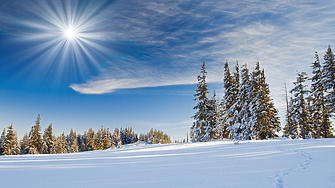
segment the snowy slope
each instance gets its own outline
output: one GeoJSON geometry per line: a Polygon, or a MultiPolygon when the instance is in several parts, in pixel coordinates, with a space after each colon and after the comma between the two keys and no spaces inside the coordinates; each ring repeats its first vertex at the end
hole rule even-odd
{"type": "Polygon", "coordinates": [[[237,146],[230,141],[215,141],[203,143],[196,143],[161,145],[152,145],[130,146],[122,149],[55,155],[0,156],[0,187],[101,187],[105,186],[112,187],[253,187],[257,188],[282,187],[314,187],[335,187],[335,139],[300,140],[276,139],[272,140],[243,142],[237,146]]]}

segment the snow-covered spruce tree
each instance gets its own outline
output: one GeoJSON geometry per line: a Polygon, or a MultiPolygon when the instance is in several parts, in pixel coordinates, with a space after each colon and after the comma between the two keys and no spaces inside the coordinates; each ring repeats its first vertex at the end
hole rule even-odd
{"type": "Polygon", "coordinates": [[[58,136],[56,140],[57,144],[56,147],[56,151],[58,154],[67,153],[68,153],[66,138],[64,132],[59,136],[58,136]]]}
{"type": "Polygon", "coordinates": [[[324,56],[323,71],[322,78],[322,82],[327,93],[327,94],[325,97],[328,106],[329,106],[331,114],[335,112],[335,59],[334,54],[332,50],[330,44],[324,56]]]}
{"type": "Polygon", "coordinates": [[[286,112],[285,116],[286,120],[286,124],[284,125],[283,132],[283,137],[285,137],[289,138],[294,139],[298,137],[298,129],[297,124],[292,117],[292,113],[291,112],[293,109],[291,105],[290,105],[293,98],[291,96],[289,101],[288,97],[288,93],[286,83],[286,81],[284,85],[285,91],[286,108],[286,112]]]}
{"type": "Polygon", "coordinates": [[[111,148],[113,149],[118,148],[122,148],[122,144],[120,136],[120,132],[118,127],[116,127],[113,133],[111,141],[111,148]]]}
{"type": "Polygon", "coordinates": [[[48,128],[45,128],[45,132],[44,130],[42,145],[41,154],[49,154],[47,148],[48,148],[46,142],[45,137],[46,139],[47,129],[48,128]]]}
{"type": "Polygon", "coordinates": [[[111,147],[111,135],[108,127],[106,131],[106,128],[103,128],[103,125],[101,129],[103,138],[102,143],[102,148],[103,150],[107,149],[111,147]]]}
{"type": "Polygon", "coordinates": [[[309,132],[308,118],[307,107],[308,109],[307,104],[305,98],[305,97],[309,92],[306,88],[309,86],[305,85],[305,81],[308,79],[307,74],[307,73],[303,71],[302,73],[297,72],[297,81],[292,83],[294,83],[295,87],[289,92],[293,94],[293,98],[290,102],[291,110],[292,108],[290,116],[292,117],[294,121],[298,123],[299,131],[299,135],[304,139],[305,139],[309,132]]]}
{"type": "Polygon", "coordinates": [[[272,99],[270,96],[270,91],[269,86],[266,82],[265,72],[264,69],[261,72],[259,69],[259,63],[257,63],[254,73],[254,77],[258,76],[258,79],[253,79],[253,88],[255,96],[253,94],[254,100],[251,104],[252,121],[256,120],[256,124],[254,125],[253,132],[253,136],[256,136],[257,139],[261,139],[272,138],[278,137],[277,133],[281,130],[280,125],[278,114],[278,110],[276,109],[272,99]]]}
{"type": "Polygon", "coordinates": [[[312,64],[312,70],[313,76],[311,79],[311,91],[309,99],[311,103],[310,109],[309,109],[311,113],[311,128],[313,128],[314,132],[316,138],[328,138],[330,137],[332,133],[331,128],[330,113],[329,108],[325,99],[324,94],[325,92],[323,83],[322,78],[323,72],[322,67],[320,63],[318,54],[319,53],[315,52],[315,60],[312,64]]]}
{"type": "Polygon", "coordinates": [[[265,92],[262,91],[261,84],[261,72],[259,62],[257,61],[254,69],[251,73],[250,76],[249,89],[248,98],[250,99],[247,103],[249,109],[248,109],[250,114],[249,121],[249,127],[251,127],[251,133],[249,139],[263,139],[267,136],[261,137],[265,134],[260,133],[267,127],[264,121],[265,119],[266,121],[265,114],[267,104],[263,102],[265,102],[265,92]]]}
{"type": "Polygon", "coordinates": [[[65,133],[63,132],[61,136],[62,146],[63,144],[63,149],[62,153],[69,153],[69,147],[66,137],[65,133]]]}
{"type": "Polygon", "coordinates": [[[91,129],[88,129],[87,134],[87,144],[85,144],[86,146],[86,151],[90,151],[97,150],[94,148],[96,148],[94,140],[95,140],[95,130],[94,132],[93,128],[89,128],[91,129]]]}
{"type": "MultiPolygon", "coordinates": [[[[75,152],[79,152],[78,142],[76,136],[74,140],[73,139],[73,144],[71,145],[70,150],[71,153],[75,152]]],[[[76,132],[75,133],[76,135],[76,132]]]]}
{"type": "MultiPolygon", "coordinates": [[[[293,99],[291,96],[289,101],[288,99],[287,92],[286,93],[286,116],[285,114],[286,119],[286,123],[283,129],[283,137],[285,137],[289,138],[294,139],[298,137],[298,124],[292,116],[294,114],[290,113],[294,110],[293,109],[291,105],[293,99]]],[[[286,83],[285,85],[285,90],[286,88],[286,83]]]]}
{"type": "Polygon", "coordinates": [[[95,149],[96,150],[102,150],[102,139],[103,141],[102,130],[101,131],[100,126],[96,133],[94,137],[95,149]]]}
{"type": "Polygon", "coordinates": [[[53,134],[53,130],[51,122],[47,128],[46,128],[44,133],[43,136],[43,146],[42,153],[47,154],[55,154],[56,152],[55,143],[56,145],[55,141],[56,142],[55,138],[53,134]]]}
{"type": "Polygon", "coordinates": [[[42,136],[40,132],[41,130],[40,120],[41,122],[40,114],[38,114],[38,116],[35,122],[35,125],[33,125],[30,132],[28,136],[28,142],[27,147],[29,148],[26,148],[28,152],[28,154],[39,154],[41,153],[42,145],[42,136]]]}
{"type": "Polygon", "coordinates": [[[246,64],[244,64],[241,68],[241,81],[238,94],[239,94],[237,100],[233,106],[232,105],[231,112],[235,115],[230,119],[233,120],[233,124],[228,129],[231,131],[232,137],[234,141],[245,140],[252,138],[252,136],[253,122],[251,122],[251,118],[250,105],[249,105],[252,99],[250,98],[252,93],[251,88],[250,78],[249,71],[246,64]]]}
{"type": "Polygon", "coordinates": [[[218,100],[216,97],[216,93],[214,89],[213,94],[213,95],[208,101],[208,108],[207,115],[208,125],[207,129],[211,129],[209,130],[205,131],[210,133],[209,138],[211,140],[220,138],[219,124],[220,114],[220,108],[218,100]]]}
{"type": "Polygon", "coordinates": [[[29,152],[25,149],[27,149],[28,140],[28,136],[27,132],[26,132],[23,137],[23,138],[20,142],[20,154],[26,154],[29,152]]]}
{"type": "Polygon", "coordinates": [[[78,151],[81,152],[85,151],[85,145],[83,135],[80,133],[78,133],[77,138],[78,151]]]}
{"type": "Polygon", "coordinates": [[[195,120],[190,130],[191,138],[192,142],[198,142],[209,141],[211,138],[211,132],[213,131],[210,125],[209,126],[208,115],[209,104],[207,96],[208,90],[206,80],[206,76],[207,72],[206,71],[205,63],[204,61],[201,67],[201,73],[198,77],[198,82],[196,90],[196,94],[194,94],[195,99],[193,101],[197,101],[196,106],[192,109],[197,110],[197,111],[194,116],[191,117],[195,120]]]}
{"type": "Polygon", "coordinates": [[[71,129],[69,135],[66,136],[66,139],[68,147],[68,152],[71,153],[77,152],[79,151],[78,149],[78,145],[76,131],[73,131],[73,129],[71,129]]]}
{"type": "Polygon", "coordinates": [[[4,128],[0,137],[0,155],[3,155],[5,142],[6,138],[6,128],[4,128]]]}
{"type": "MultiPolygon", "coordinates": [[[[235,71],[233,74],[233,83],[231,91],[232,91],[232,96],[231,94],[232,102],[233,102],[229,109],[227,108],[228,111],[224,112],[232,115],[230,116],[232,117],[226,119],[227,124],[229,124],[229,126],[227,129],[229,133],[228,138],[230,138],[234,139],[234,136],[232,132],[231,133],[231,129],[235,123],[237,123],[239,119],[238,118],[238,113],[239,113],[241,109],[240,110],[241,105],[240,105],[238,100],[240,89],[241,84],[240,83],[240,74],[238,61],[236,61],[235,70],[235,71]]],[[[236,137],[236,134],[235,135],[236,137]]]]}
{"type": "Polygon", "coordinates": [[[34,141],[32,139],[33,135],[32,137],[35,128],[34,124],[31,128],[31,129],[28,135],[28,138],[25,150],[26,152],[26,154],[39,154],[35,145],[34,146],[34,141]]]}
{"type": "Polygon", "coordinates": [[[4,144],[4,150],[3,154],[6,155],[19,155],[20,153],[20,149],[19,144],[17,140],[17,134],[13,127],[13,125],[10,125],[8,128],[6,138],[4,144]]]}
{"type": "Polygon", "coordinates": [[[232,125],[232,121],[229,124],[227,120],[233,117],[233,115],[230,109],[234,104],[237,97],[235,96],[234,95],[234,90],[233,86],[234,86],[233,78],[231,75],[229,68],[228,62],[226,59],[226,62],[224,66],[224,70],[223,87],[223,98],[221,104],[222,114],[222,118],[218,120],[220,120],[220,124],[219,128],[220,134],[221,139],[230,137],[229,136],[229,131],[227,128],[232,125]]]}

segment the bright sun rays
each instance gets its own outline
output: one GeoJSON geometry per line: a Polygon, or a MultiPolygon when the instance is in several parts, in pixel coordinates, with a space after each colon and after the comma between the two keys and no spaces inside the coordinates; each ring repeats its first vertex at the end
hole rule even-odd
{"type": "Polygon", "coordinates": [[[69,40],[74,39],[77,37],[77,33],[76,29],[74,29],[71,25],[69,28],[64,30],[64,34],[69,40]]]}
{"type": "Polygon", "coordinates": [[[109,4],[107,1],[92,2],[84,1],[57,1],[56,3],[52,1],[36,1],[26,11],[35,16],[28,19],[21,23],[24,27],[31,31],[28,34],[30,40],[38,41],[35,46],[26,51],[21,58],[23,62],[30,58],[25,71],[32,69],[45,72],[43,76],[48,77],[56,82],[62,79],[64,80],[79,81],[101,69],[101,65],[105,60],[106,54],[110,53],[110,50],[102,45],[102,42],[98,40],[101,36],[103,32],[101,28],[103,26],[104,18],[102,14],[109,4]]]}

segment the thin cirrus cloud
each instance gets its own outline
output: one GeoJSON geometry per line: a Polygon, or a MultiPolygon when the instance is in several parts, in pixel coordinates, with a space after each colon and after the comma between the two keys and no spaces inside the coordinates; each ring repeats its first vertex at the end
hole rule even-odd
{"type": "MultiPolygon", "coordinates": [[[[281,104],[284,80],[290,84],[295,78],[295,70],[304,70],[308,71],[314,55],[314,50],[322,54],[328,45],[334,42],[335,27],[334,2],[302,1],[277,1],[264,1],[167,1],[151,2],[133,1],[127,5],[122,2],[116,2],[111,10],[107,10],[106,14],[111,16],[114,20],[110,24],[110,28],[114,28],[113,32],[109,35],[110,39],[121,39],[125,41],[130,41],[147,48],[150,57],[146,60],[152,62],[149,67],[143,63],[136,63],[125,61],[126,67],[123,71],[133,73],[124,78],[116,78],[120,75],[107,68],[100,76],[81,84],[71,84],[71,88],[81,93],[108,93],[119,89],[128,88],[151,87],[182,84],[194,84],[202,61],[207,61],[209,82],[222,82],[222,64],[228,58],[232,71],[237,59],[241,64],[248,63],[251,70],[258,58],[262,67],[266,69],[267,78],[273,92],[276,103],[281,104]],[[155,72],[155,74],[143,73],[143,69],[155,72]]],[[[132,58],[137,59],[134,55],[132,58]]]]}

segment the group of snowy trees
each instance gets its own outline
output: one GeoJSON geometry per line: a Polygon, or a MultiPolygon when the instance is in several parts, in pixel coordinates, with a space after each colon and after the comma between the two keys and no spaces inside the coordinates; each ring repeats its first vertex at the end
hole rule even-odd
{"type": "Polygon", "coordinates": [[[18,141],[17,136],[17,132],[14,130],[13,125],[9,125],[7,132],[5,127],[0,138],[0,155],[38,154],[53,154],[70,153],[87,151],[121,148],[126,144],[136,143],[140,144],[140,141],[144,141],[147,144],[162,144],[171,143],[170,136],[163,132],[151,129],[148,133],[140,134],[140,139],[132,129],[127,127],[123,129],[117,127],[112,134],[110,130],[103,127],[99,128],[96,132],[91,128],[85,131],[83,135],[74,131],[71,129],[69,134],[65,136],[64,132],[60,135],[56,137],[53,132],[52,123],[47,127],[42,136],[40,121],[42,120],[39,113],[35,123],[31,128],[29,134],[25,133],[22,140],[18,141]]]}
{"type": "Polygon", "coordinates": [[[204,62],[201,68],[201,73],[198,77],[198,83],[195,96],[196,105],[193,109],[197,110],[193,117],[194,121],[190,131],[190,137],[193,142],[203,141],[207,141],[215,139],[219,139],[230,138],[236,141],[243,140],[273,138],[278,136],[277,133],[281,129],[278,115],[278,111],[275,107],[270,95],[269,85],[266,82],[264,68],[262,71],[258,61],[256,66],[250,74],[247,64],[242,65],[240,73],[238,62],[236,62],[235,71],[232,76],[229,69],[227,60],[224,66],[224,76],[223,80],[224,88],[223,98],[221,102],[217,99],[215,89],[212,97],[207,98],[208,90],[206,80],[206,68],[204,62]]]}
{"type": "Polygon", "coordinates": [[[331,114],[335,112],[335,62],[334,54],[329,44],[329,46],[324,56],[324,61],[322,66],[317,52],[315,52],[315,61],[313,62],[311,67],[313,76],[309,79],[306,72],[297,72],[297,79],[294,83],[295,87],[290,92],[293,96],[289,100],[286,93],[286,105],[287,103],[286,118],[287,123],[284,128],[284,135],[282,136],[293,138],[301,137],[304,138],[327,138],[332,137],[332,128],[330,118],[331,114]],[[310,87],[307,86],[306,80],[311,82],[310,87]]]}
{"type": "Polygon", "coordinates": [[[169,136],[165,133],[162,131],[157,130],[152,128],[148,133],[144,134],[140,134],[140,137],[142,141],[146,141],[146,143],[151,144],[167,144],[171,143],[171,141],[170,136],[169,136]]]}

